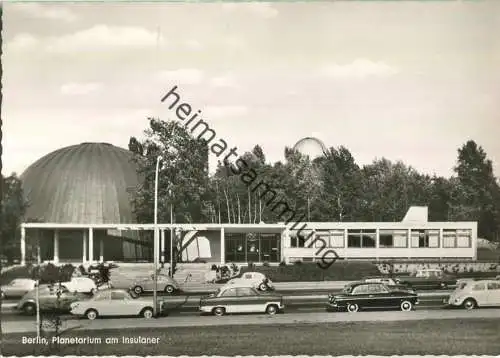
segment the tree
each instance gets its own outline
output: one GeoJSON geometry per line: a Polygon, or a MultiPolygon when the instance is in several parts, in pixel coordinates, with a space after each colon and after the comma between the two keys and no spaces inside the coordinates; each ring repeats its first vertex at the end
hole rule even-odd
{"type": "Polygon", "coordinates": [[[488,158],[483,148],[477,145],[474,141],[470,140],[458,149],[458,157],[457,164],[454,169],[457,175],[456,184],[453,189],[452,196],[452,215],[455,220],[478,220],[478,235],[488,239],[498,241],[498,234],[500,227],[500,188],[493,172],[492,162],[488,158]]]}
{"type": "Polygon", "coordinates": [[[20,257],[20,232],[19,228],[27,207],[27,204],[24,198],[21,181],[14,172],[8,177],[1,177],[3,189],[2,222],[2,224],[0,228],[2,240],[2,244],[0,256],[5,257],[10,265],[13,261],[13,260],[20,257]]]}
{"type": "Polygon", "coordinates": [[[158,222],[170,222],[170,203],[174,204],[174,221],[179,223],[200,222],[206,222],[209,218],[210,202],[208,182],[208,148],[205,140],[195,138],[176,122],[172,121],[165,122],[154,118],[149,118],[149,128],[145,132],[146,139],[141,142],[135,138],[130,138],[129,149],[135,153],[134,159],[138,165],[138,172],[142,180],[133,195],[132,203],[138,222],[149,223],[154,220],[154,196],[156,161],[159,155],[163,157],[158,180],[158,222]]]}

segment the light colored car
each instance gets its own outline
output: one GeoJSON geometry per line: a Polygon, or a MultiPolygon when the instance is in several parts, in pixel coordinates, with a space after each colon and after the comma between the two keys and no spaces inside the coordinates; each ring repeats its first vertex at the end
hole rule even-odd
{"type": "Polygon", "coordinates": [[[2,298],[15,298],[24,296],[27,293],[35,288],[36,284],[36,280],[22,278],[18,278],[13,280],[8,284],[1,287],[1,292],[2,298]]]}
{"type": "Polygon", "coordinates": [[[62,283],[62,285],[66,287],[69,291],[73,292],[93,294],[97,291],[97,286],[93,280],[87,277],[73,277],[70,281],[62,283]]]}
{"type": "MultiPolygon", "coordinates": [[[[172,294],[180,290],[180,286],[174,279],[167,275],[163,274],[157,274],[157,283],[158,291],[162,291],[168,294],[172,294]]],[[[154,276],[153,274],[148,277],[136,280],[130,287],[135,294],[139,295],[147,291],[154,291],[155,284],[154,281],[154,276]]]]}
{"type": "MultiPolygon", "coordinates": [[[[91,320],[93,320],[100,316],[139,316],[150,319],[154,316],[153,304],[152,299],[147,299],[133,298],[126,290],[116,289],[107,289],[98,292],[89,300],[73,302],[70,306],[70,312],[75,315],[84,316],[91,320]]],[[[158,313],[162,312],[163,302],[158,302],[158,313]]]]}
{"type": "Polygon", "coordinates": [[[449,298],[444,300],[444,303],[449,306],[462,307],[469,310],[479,307],[500,306],[500,282],[496,280],[479,280],[477,281],[464,281],[462,285],[458,287],[450,296],[449,298]]]}
{"type": "Polygon", "coordinates": [[[236,284],[228,284],[216,291],[215,293],[201,299],[199,308],[202,313],[210,313],[217,316],[221,316],[227,313],[266,313],[272,315],[284,310],[285,307],[282,296],[270,293],[260,292],[253,287],[246,284],[236,284]]]}
{"type": "MultiPolygon", "coordinates": [[[[38,291],[38,299],[40,311],[60,311],[65,312],[69,311],[69,305],[73,302],[85,299],[85,295],[81,293],[71,292],[65,286],[59,285],[50,285],[44,284],[39,286],[38,291]]],[[[17,310],[26,314],[31,315],[36,313],[37,302],[36,297],[37,293],[35,288],[23,296],[16,306],[17,310]]]]}
{"type": "Polygon", "coordinates": [[[265,275],[259,272],[244,272],[240,277],[234,278],[228,281],[226,285],[241,284],[253,287],[261,291],[275,290],[275,288],[272,281],[265,275]]]}

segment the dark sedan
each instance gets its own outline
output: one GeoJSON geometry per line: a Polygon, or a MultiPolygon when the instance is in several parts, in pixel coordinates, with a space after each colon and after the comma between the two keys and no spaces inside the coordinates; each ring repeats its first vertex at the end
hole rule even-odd
{"type": "Polygon", "coordinates": [[[342,294],[330,294],[327,306],[327,310],[332,311],[341,311],[356,312],[363,309],[389,309],[398,308],[404,311],[412,311],[418,303],[418,297],[416,293],[406,290],[393,288],[381,283],[375,283],[357,282],[345,286],[342,294]]]}

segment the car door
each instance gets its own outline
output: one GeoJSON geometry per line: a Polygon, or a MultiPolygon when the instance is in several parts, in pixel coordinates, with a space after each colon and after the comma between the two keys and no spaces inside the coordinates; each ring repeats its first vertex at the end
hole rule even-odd
{"type": "Polygon", "coordinates": [[[373,303],[373,302],[369,297],[368,286],[370,285],[364,284],[354,287],[352,290],[349,297],[348,302],[357,304],[360,308],[368,308],[372,307],[373,303]]]}
{"type": "Polygon", "coordinates": [[[500,306],[500,282],[488,282],[487,285],[487,297],[488,305],[491,306],[500,306]]]}
{"type": "Polygon", "coordinates": [[[238,299],[237,292],[236,288],[229,288],[225,290],[224,290],[217,299],[217,306],[223,306],[226,308],[226,312],[229,313],[237,313],[241,312],[242,309],[245,309],[238,303],[240,302],[238,299]]]}
{"type": "Polygon", "coordinates": [[[134,310],[132,306],[127,304],[126,296],[126,292],[122,291],[111,291],[111,300],[108,302],[110,303],[108,309],[109,315],[123,316],[130,315],[134,315],[134,310]]]}
{"type": "Polygon", "coordinates": [[[389,297],[389,292],[383,284],[378,283],[375,283],[368,285],[367,290],[368,296],[367,303],[366,307],[373,308],[384,308],[390,306],[391,297],[389,297]]]}
{"type": "Polygon", "coordinates": [[[256,290],[250,287],[241,287],[236,289],[237,296],[238,300],[239,311],[243,313],[243,312],[247,313],[252,312],[264,312],[264,308],[262,308],[265,303],[265,298],[257,293],[256,290]]]}
{"type": "Polygon", "coordinates": [[[89,308],[97,310],[99,315],[104,316],[108,315],[109,310],[109,306],[111,306],[111,291],[107,290],[99,292],[89,301],[87,301],[83,304],[89,309],[89,308]]]}
{"type": "Polygon", "coordinates": [[[489,305],[488,298],[487,286],[485,282],[476,282],[472,288],[472,293],[473,297],[476,301],[479,306],[487,306],[489,305]]]}
{"type": "Polygon", "coordinates": [[[27,290],[25,282],[21,280],[14,280],[11,284],[11,285],[7,286],[8,290],[4,291],[7,296],[19,297],[24,295],[28,290],[27,290]]]}

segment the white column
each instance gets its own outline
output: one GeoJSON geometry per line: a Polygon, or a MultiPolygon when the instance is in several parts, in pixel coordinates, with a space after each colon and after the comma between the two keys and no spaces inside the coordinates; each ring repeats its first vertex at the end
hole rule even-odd
{"type": "Polygon", "coordinates": [[[102,236],[99,242],[100,244],[100,252],[99,250],[100,257],[99,261],[102,262],[104,262],[104,242],[102,236]]]}
{"type": "Polygon", "coordinates": [[[82,242],[83,240],[82,257],[82,263],[85,263],[87,260],[87,244],[88,238],[87,240],[88,233],[85,229],[83,232],[83,237],[82,242]]]}
{"type": "Polygon", "coordinates": [[[220,236],[221,241],[220,246],[220,257],[221,265],[224,265],[225,263],[225,234],[224,227],[221,227],[220,236]]]}
{"type": "Polygon", "coordinates": [[[94,260],[93,256],[94,252],[94,248],[93,233],[93,229],[91,228],[89,228],[89,243],[88,260],[91,264],[94,260]]]}
{"type": "Polygon", "coordinates": [[[160,232],[160,246],[161,258],[160,262],[163,263],[165,263],[165,234],[164,229],[161,229],[160,232]]]}
{"type": "Polygon", "coordinates": [[[20,250],[21,248],[21,265],[25,265],[26,263],[26,229],[23,227],[21,227],[20,250]]]}
{"type": "Polygon", "coordinates": [[[53,258],[54,264],[58,264],[59,262],[59,230],[55,229],[57,230],[54,230],[54,256],[53,258]]]}
{"type": "Polygon", "coordinates": [[[156,262],[160,263],[161,253],[161,242],[160,235],[160,231],[158,228],[158,232],[155,232],[154,230],[154,238],[155,242],[157,240],[156,244],[158,249],[157,253],[157,257],[156,262]]]}

